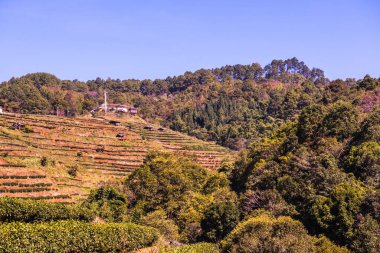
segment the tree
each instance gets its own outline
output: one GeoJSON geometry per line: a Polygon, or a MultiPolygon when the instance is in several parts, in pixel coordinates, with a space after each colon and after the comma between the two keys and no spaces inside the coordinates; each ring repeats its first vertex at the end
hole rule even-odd
{"type": "Polygon", "coordinates": [[[277,218],[268,215],[264,213],[255,217],[249,218],[248,220],[240,222],[230,234],[221,242],[222,252],[225,253],[260,253],[264,252],[277,253],[287,252],[292,253],[350,253],[347,249],[335,245],[325,237],[316,238],[308,235],[306,230],[300,222],[286,216],[281,216],[277,218]]]}
{"type": "Polygon", "coordinates": [[[368,75],[364,75],[366,76],[361,80],[360,79],[357,83],[359,89],[369,90],[373,90],[377,87],[380,86],[380,82],[376,78],[372,78],[368,75]]]}
{"type": "Polygon", "coordinates": [[[353,172],[357,177],[366,182],[376,187],[380,187],[380,143],[371,141],[373,142],[365,142],[357,146],[352,146],[346,161],[347,165],[348,172],[353,172]]]}
{"type": "Polygon", "coordinates": [[[47,100],[43,97],[38,89],[34,86],[30,80],[25,79],[21,78],[22,79],[16,79],[10,83],[0,86],[0,98],[7,109],[13,111],[24,113],[28,113],[47,114],[50,110],[50,105],[47,100]],[[12,108],[8,108],[10,104],[12,104],[12,108]]]}
{"type": "Polygon", "coordinates": [[[155,228],[160,232],[162,236],[169,240],[178,240],[179,238],[178,227],[173,220],[169,219],[165,211],[161,209],[153,212],[149,213],[140,220],[141,224],[155,228]]]}
{"type": "Polygon", "coordinates": [[[308,141],[315,140],[315,138],[319,135],[318,131],[321,127],[324,114],[322,106],[318,105],[311,105],[313,106],[306,107],[302,112],[299,118],[297,126],[297,135],[301,143],[308,141]]]}
{"type": "Polygon", "coordinates": [[[196,242],[202,232],[200,223],[208,207],[214,203],[233,201],[235,195],[231,194],[226,175],[211,171],[201,167],[194,162],[187,158],[165,153],[150,153],[146,158],[143,166],[132,173],[125,182],[129,189],[133,194],[135,198],[132,207],[132,216],[139,216],[134,220],[138,220],[146,214],[159,210],[164,210],[169,218],[173,220],[178,227],[181,240],[188,242],[196,242]],[[223,195],[226,196],[232,195],[226,199],[219,197],[218,194],[223,189],[223,195]]]}
{"type": "Polygon", "coordinates": [[[109,221],[115,221],[119,222],[125,220],[126,216],[127,208],[127,198],[122,194],[117,191],[117,190],[110,186],[103,186],[95,190],[92,190],[83,205],[88,205],[92,206],[95,210],[97,214],[100,217],[109,221]]]}
{"type": "Polygon", "coordinates": [[[316,198],[311,209],[312,215],[313,218],[322,229],[325,230],[329,237],[341,243],[341,244],[350,245],[350,239],[354,231],[354,227],[356,216],[360,210],[360,207],[364,199],[365,193],[363,187],[361,187],[359,183],[354,181],[350,184],[348,183],[340,184],[333,189],[328,197],[320,196],[316,198]]]}
{"type": "Polygon", "coordinates": [[[335,137],[339,140],[342,141],[347,138],[357,130],[358,128],[359,115],[357,109],[351,104],[347,102],[339,101],[331,106],[323,120],[323,126],[325,130],[326,135],[335,137]]]}
{"type": "Polygon", "coordinates": [[[201,221],[201,225],[203,233],[204,238],[208,241],[214,242],[218,241],[222,239],[236,226],[239,221],[239,211],[235,203],[229,202],[223,202],[219,203],[216,203],[210,206],[205,213],[203,220],[201,221]]]}
{"type": "Polygon", "coordinates": [[[283,217],[275,218],[264,214],[260,216],[254,217],[240,223],[236,227],[221,244],[222,246],[222,252],[240,253],[283,252],[315,252],[312,237],[308,235],[305,229],[301,223],[288,217],[283,217]]]}

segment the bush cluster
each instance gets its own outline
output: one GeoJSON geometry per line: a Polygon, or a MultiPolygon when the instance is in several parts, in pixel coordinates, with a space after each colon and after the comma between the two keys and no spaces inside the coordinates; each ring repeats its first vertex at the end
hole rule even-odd
{"type": "Polygon", "coordinates": [[[332,243],[325,237],[320,238],[316,238],[309,235],[308,234],[302,223],[289,217],[284,216],[276,218],[263,214],[242,222],[227,236],[225,240],[221,242],[222,252],[225,253],[239,253],[282,252],[296,253],[303,252],[313,253],[324,252],[348,253],[348,250],[337,246],[332,243]]]}
{"type": "Polygon", "coordinates": [[[84,252],[127,252],[152,245],[158,238],[158,234],[155,229],[138,225],[127,223],[92,223],[73,221],[57,221],[59,222],[37,223],[5,223],[0,226],[0,252],[17,252],[21,253],[26,252],[73,252],[77,253],[84,252]]]}
{"type": "Polygon", "coordinates": [[[28,200],[8,198],[0,198],[0,222],[35,222],[48,221],[67,220],[71,220],[90,221],[94,219],[94,214],[90,209],[76,205],[69,205],[58,203],[48,203],[44,201],[40,200],[28,200]]]}

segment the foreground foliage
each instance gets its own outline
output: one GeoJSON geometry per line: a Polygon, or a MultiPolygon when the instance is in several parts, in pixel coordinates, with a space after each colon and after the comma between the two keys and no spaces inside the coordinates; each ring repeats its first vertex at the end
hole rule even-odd
{"type": "MultiPolygon", "coordinates": [[[[133,222],[138,222],[155,227],[162,231],[163,235],[173,239],[180,239],[187,242],[196,242],[202,237],[208,238],[213,241],[218,239],[227,233],[236,225],[239,215],[237,208],[237,199],[236,194],[231,191],[229,187],[229,183],[225,175],[201,167],[189,159],[169,154],[152,153],[146,159],[145,163],[141,168],[134,171],[126,180],[126,184],[131,194],[132,200],[131,218],[133,222]],[[233,210],[227,210],[230,218],[224,219],[223,215],[215,216],[213,209],[209,209],[213,205],[232,206],[233,210]],[[222,227],[215,228],[215,231],[202,230],[201,223],[207,224],[209,222],[216,224],[224,223],[222,227]],[[179,231],[180,237],[176,236],[179,231]]],[[[223,213],[226,208],[222,208],[219,213],[223,213]]]]}
{"type": "Polygon", "coordinates": [[[239,224],[221,244],[222,248],[222,252],[241,253],[278,252],[300,253],[301,252],[323,252],[348,253],[349,251],[343,248],[340,248],[334,245],[326,239],[315,239],[308,235],[307,232],[301,223],[288,217],[283,217],[275,218],[265,215],[261,215],[250,219],[249,219],[239,224]]]}
{"type": "Polygon", "coordinates": [[[348,102],[338,101],[332,105],[325,107],[313,105],[304,109],[301,114],[298,122],[285,124],[269,138],[262,138],[243,154],[230,174],[233,187],[240,195],[240,206],[243,217],[250,217],[262,209],[276,216],[289,216],[302,222],[311,235],[324,235],[338,245],[344,245],[355,252],[378,252],[380,248],[380,230],[379,201],[380,178],[379,168],[380,154],[378,149],[379,143],[380,111],[376,110],[366,115],[362,121],[358,118],[356,109],[348,102]]]}
{"type": "Polygon", "coordinates": [[[56,203],[49,203],[39,200],[28,200],[9,198],[0,198],[0,222],[13,222],[17,221],[22,222],[41,222],[46,221],[69,220],[89,221],[93,220],[95,216],[94,212],[90,209],[83,207],[79,205],[71,205],[56,203]]]}
{"type": "Polygon", "coordinates": [[[99,217],[108,221],[112,221],[120,222],[125,220],[125,216],[127,212],[127,200],[125,196],[117,191],[113,188],[109,186],[103,186],[99,188],[91,191],[87,199],[82,205],[86,207],[93,210],[93,213],[99,217]]]}
{"type": "Polygon", "coordinates": [[[158,239],[158,234],[155,229],[138,225],[127,223],[88,223],[72,221],[57,221],[59,222],[41,223],[8,223],[0,225],[0,252],[96,252],[128,252],[132,250],[150,246],[158,239]]]}

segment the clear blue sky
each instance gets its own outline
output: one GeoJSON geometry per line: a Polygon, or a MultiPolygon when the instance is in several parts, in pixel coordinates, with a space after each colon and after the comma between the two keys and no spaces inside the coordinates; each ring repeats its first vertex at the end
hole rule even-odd
{"type": "Polygon", "coordinates": [[[255,62],[265,65],[273,59],[285,59],[294,56],[303,61],[308,65],[321,68],[329,78],[363,77],[366,73],[380,78],[380,0],[260,0],[181,0],[143,0],[0,0],[0,81],[33,72],[50,72],[62,79],[73,79],[86,80],[98,77],[127,79],[132,78],[161,78],[199,69],[217,67],[229,64],[248,64],[255,62]]]}

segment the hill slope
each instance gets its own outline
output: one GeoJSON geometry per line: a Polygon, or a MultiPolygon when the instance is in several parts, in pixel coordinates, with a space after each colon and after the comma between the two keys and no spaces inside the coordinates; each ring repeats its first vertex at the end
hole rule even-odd
{"type": "Polygon", "coordinates": [[[87,195],[90,189],[95,187],[104,182],[126,176],[141,165],[146,154],[150,151],[167,151],[193,157],[199,164],[212,169],[218,168],[223,159],[230,158],[232,154],[229,150],[209,142],[204,142],[177,132],[165,129],[160,131],[158,125],[151,125],[153,130],[143,129],[148,124],[138,117],[132,118],[116,118],[122,123],[117,126],[108,123],[113,117],[101,118],[61,118],[53,116],[10,114],[0,114],[0,153],[2,157],[0,165],[0,195],[7,196],[50,199],[50,201],[71,201],[83,195],[87,195]],[[123,138],[116,138],[117,134],[125,134],[123,138]]]}
{"type": "Polygon", "coordinates": [[[255,140],[262,137],[268,137],[287,121],[296,119],[305,107],[315,104],[327,106],[339,100],[351,102],[365,112],[369,112],[380,103],[380,79],[366,76],[361,80],[350,78],[343,80],[328,80],[321,69],[310,68],[296,58],[284,60],[274,60],[263,68],[258,64],[225,66],[213,69],[201,69],[194,72],[186,72],[182,75],[152,80],[142,80],[130,79],[126,80],[98,78],[86,81],[70,80],[61,80],[49,73],[32,73],[0,84],[0,105],[6,112],[45,114],[86,115],[105,101],[103,94],[106,88],[110,103],[134,105],[138,110],[139,116],[167,127],[196,137],[203,140],[215,140],[219,144],[237,150],[242,150],[255,140]]]}

